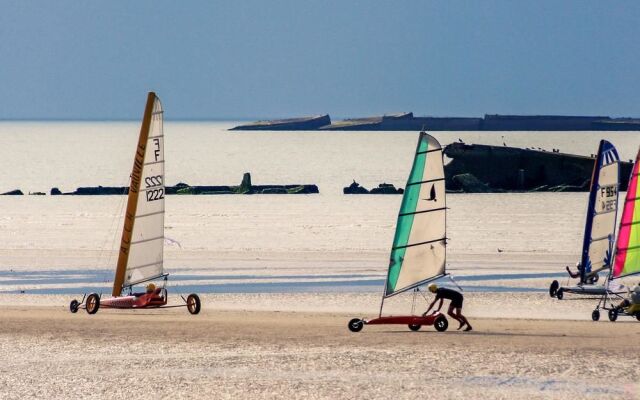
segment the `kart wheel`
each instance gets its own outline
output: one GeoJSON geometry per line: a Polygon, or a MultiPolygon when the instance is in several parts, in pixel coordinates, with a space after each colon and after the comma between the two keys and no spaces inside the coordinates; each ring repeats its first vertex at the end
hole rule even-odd
{"type": "Polygon", "coordinates": [[[85,305],[87,313],[89,314],[93,314],[97,313],[100,307],[100,298],[98,294],[94,293],[92,293],[87,297],[85,305]]]}
{"type": "Polygon", "coordinates": [[[600,311],[598,309],[594,309],[591,315],[593,321],[598,321],[600,318],[600,311]]]}
{"type": "Polygon", "coordinates": [[[356,318],[349,320],[348,327],[350,331],[355,333],[361,331],[364,325],[363,321],[357,318],[356,318]]]}
{"type": "Polygon", "coordinates": [[[190,294],[187,298],[187,308],[190,314],[195,315],[199,313],[201,309],[201,302],[198,295],[196,294],[190,294]]]}
{"type": "Polygon", "coordinates": [[[70,302],[69,309],[71,313],[76,313],[78,310],[79,306],[79,302],[75,299],[74,299],[70,302]]]}
{"type": "Polygon", "coordinates": [[[421,325],[417,324],[409,324],[408,327],[411,331],[419,331],[421,329],[421,325]]]}
{"type": "Polygon", "coordinates": [[[640,313],[636,313],[636,315],[635,316],[638,321],[640,321],[640,313]]]}
{"type": "Polygon", "coordinates": [[[437,317],[434,323],[435,329],[439,332],[443,332],[447,330],[448,326],[448,322],[447,318],[441,315],[442,316],[437,317]]]}
{"type": "Polygon", "coordinates": [[[618,312],[617,309],[610,309],[608,313],[608,317],[611,322],[615,322],[616,321],[618,316],[618,312]]]}
{"type": "Polygon", "coordinates": [[[552,298],[556,296],[557,291],[559,287],[559,282],[556,280],[554,280],[551,284],[549,288],[549,294],[552,298]]]}
{"type": "Polygon", "coordinates": [[[557,291],[556,296],[558,300],[562,300],[563,298],[563,296],[564,290],[561,288],[560,287],[557,291]]]}

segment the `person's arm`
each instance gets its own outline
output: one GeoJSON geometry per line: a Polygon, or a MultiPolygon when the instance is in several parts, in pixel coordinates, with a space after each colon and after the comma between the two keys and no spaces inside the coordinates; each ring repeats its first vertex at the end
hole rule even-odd
{"type": "Polygon", "coordinates": [[[427,315],[435,303],[438,299],[437,296],[431,303],[428,307],[427,310],[421,315],[425,316],[427,315]]]}
{"type": "Polygon", "coordinates": [[[441,298],[440,297],[440,302],[438,307],[436,311],[435,309],[435,312],[439,312],[442,307],[443,304],[443,300],[445,299],[441,298]]]}

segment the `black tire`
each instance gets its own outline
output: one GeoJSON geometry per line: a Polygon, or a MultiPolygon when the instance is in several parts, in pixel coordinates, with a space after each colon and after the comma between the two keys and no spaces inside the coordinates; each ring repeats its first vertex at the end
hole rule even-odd
{"type": "Polygon", "coordinates": [[[600,317],[600,311],[597,309],[593,310],[593,311],[591,316],[593,321],[599,321],[600,317]]]}
{"type": "Polygon", "coordinates": [[[88,295],[86,300],[85,303],[86,310],[88,314],[93,314],[97,313],[100,307],[100,298],[98,294],[94,293],[88,295]]]}
{"type": "Polygon", "coordinates": [[[355,333],[361,331],[364,325],[364,322],[360,319],[356,318],[349,320],[348,327],[350,331],[355,333]]]}
{"type": "Polygon", "coordinates": [[[556,296],[558,300],[562,300],[563,298],[563,296],[564,290],[561,288],[560,287],[557,291],[556,296]]]}
{"type": "Polygon", "coordinates": [[[551,298],[555,297],[559,287],[559,282],[556,280],[554,280],[551,284],[549,288],[549,294],[551,298]]]}
{"type": "Polygon", "coordinates": [[[448,326],[448,322],[447,318],[442,315],[438,317],[437,317],[434,323],[435,329],[439,332],[443,332],[447,330],[448,326]]]}
{"type": "Polygon", "coordinates": [[[411,331],[418,331],[420,330],[422,326],[418,324],[409,324],[408,327],[411,331]]]}
{"type": "Polygon", "coordinates": [[[614,309],[609,310],[608,315],[608,317],[611,322],[615,322],[617,320],[618,314],[618,310],[614,308],[614,309]]]}
{"type": "Polygon", "coordinates": [[[79,308],[79,302],[75,299],[74,299],[70,302],[69,309],[71,313],[77,313],[77,312],[79,308]]]}
{"type": "Polygon", "coordinates": [[[636,313],[635,316],[638,321],[640,321],[640,313],[636,313]]]}
{"type": "Polygon", "coordinates": [[[187,308],[190,314],[195,315],[199,313],[201,309],[201,302],[198,295],[196,294],[190,294],[187,298],[187,308]]]}

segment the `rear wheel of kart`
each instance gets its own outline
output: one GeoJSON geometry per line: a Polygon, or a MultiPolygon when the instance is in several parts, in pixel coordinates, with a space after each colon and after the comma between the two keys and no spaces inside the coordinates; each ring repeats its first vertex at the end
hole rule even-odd
{"type": "Polygon", "coordinates": [[[551,284],[549,288],[549,294],[552,298],[556,296],[557,291],[559,287],[559,282],[556,280],[554,280],[551,284]]]}
{"type": "Polygon", "coordinates": [[[86,310],[88,314],[93,314],[97,313],[100,307],[100,298],[98,294],[94,293],[92,293],[87,297],[85,305],[86,306],[86,310]]]}
{"type": "Polygon", "coordinates": [[[558,300],[562,300],[563,298],[563,296],[564,290],[561,288],[557,290],[556,296],[558,300]]]}
{"type": "Polygon", "coordinates": [[[349,330],[354,333],[357,332],[361,331],[364,325],[363,321],[357,318],[356,318],[349,320],[348,326],[349,330]]]}
{"type": "Polygon", "coordinates": [[[598,321],[600,318],[600,312],[597,308],[595,311],[594,309],[591,316],[593,321],[598,321]]]}
{"type": "Polygon", "coordinates": [[[438,317],[437,317],[434,323],[435,329],[439,332],[443,332],[447,330],[448,326],[448,322],[447,318],[442,315],[438,317]]]}
{"type": "Polygon", "coordinates": [[[638,321],[640,321],[640,313],[636,313],[636,315],[635,316],[638,321]]]}
{"type": "Polygon", "coordinates": [[[201,308],[201,302],[198,295],[196,294],[190,294],[187,298],[187,308],[190,314],[195,315],[199,313],[201,308]]]}
{"type": "Polygon", "coordinates": [[[408,327],[411,331],[419,331],[421,329],[421,325],[417,324],[409,324],[408,327]]]}
{"type": "Polygon", "coordinates": [[[70,303],[69,308],[71,313],[77,313],[79,306],[79,302],[75,299],[73,299],[70,303]]]}
{"type": "Polygon", "coordinates": [[[616,321],[618,316],[618,312],[617,309],[610,309],[608,313],[608,317],[611,322],[615,322],[616,321]]]}

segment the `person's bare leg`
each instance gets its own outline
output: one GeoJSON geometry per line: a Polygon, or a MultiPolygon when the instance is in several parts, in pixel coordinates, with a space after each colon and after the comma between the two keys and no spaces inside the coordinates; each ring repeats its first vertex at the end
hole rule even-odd
{"type": "Polygon", "coordinates": [[[462,328],[464,325],[465,324],[463,320],[462,320],[454,313],[454,309],[453,305],[450,305],[448,310],[447,314],[460,323],[459,327],[457,328],[458,330],[462,328]]]}
{"type": "Polygon", "coordinates": [[[464,330],[467,331],[473,330],[467,319],[461,313],[461,308],[456,308],[456,312],[459,319],[459,320],[463,321],[463,323],[460,327],[459,329],[466,324],[467,326],[468,327],[464,330]]]}

